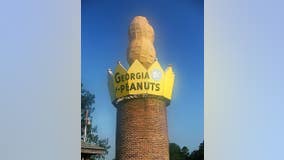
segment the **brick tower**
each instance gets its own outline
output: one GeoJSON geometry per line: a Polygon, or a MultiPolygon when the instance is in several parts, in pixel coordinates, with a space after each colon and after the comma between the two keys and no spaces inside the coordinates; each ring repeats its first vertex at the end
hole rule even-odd
{"type": "Polygon", "coordinates": [[[116,147],[116,160],[169,160],[169,147],[167,123],[167,107],[170,103],[174,79],[174,74],[170,65],[164,72],[157,59],[154,44],[154,30],[145,17],[138,16],[133,19],[129,28],[129,46],[127,52],[127,59],[130,66],[128,71],[119,61],[114,73],[109,69],[108,72],[108,84],[112,102],[117,109],[116,147]]]}

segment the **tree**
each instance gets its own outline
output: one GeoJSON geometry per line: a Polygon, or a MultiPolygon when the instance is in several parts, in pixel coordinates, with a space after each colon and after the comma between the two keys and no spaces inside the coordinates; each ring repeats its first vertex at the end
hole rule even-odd
{"type": "Polygon", "coordinates": [[[204,140],[201,144],[200,142],[199,149],[194,151],[191,153],[189,158],[191,159],[189,160],[204,160],[204,140]]]}
{"type": "MultiPolygon", "coordinates": [[[[108,139],[100,139],[97,134],[97,126],[90,123],[92,118],[93,113],[95,109],[96,108],[92,105],[95,103],[95,95],[93,94],[89,91],[85,89],[84,88],[82,83],[81,85],[81,136],[85,141],[85,142],[98,145],[106,149],[106,154],[107,154],[110,147],[110,145],[108,145],[108,139]],[[84,134],[86,131],[86,137],[84,134]]],[[[92,156],[91,158],[92,160],[99,159],[104,159],[105,157],[105,155],[101,155],[103,156],[92,156]]]]}
{"type": "Polygon", "coordinates": [[[198,150],[194,150],[190,155],[189,149],[185,146],[184,145],[181,149],[180,146],[174,143],[170,143],[169,146],[170,160],[204,160],[204,140],[201,144],[200,142],[199,148],[198,150]]]}
{"type": "Polygon", "coordinates": [[[189,150],[185,145],[184,148],[183,146],[181,150],[182,158],[184,160],[189,160],[190,155],[189,150]]]}
{"type": "Polygon", "coordinates": [[[175,143],[171,143],[170,142],[169,147],[170,160],[181,160],[182,156],[181,155],[181,151],[180,146],[175,143]]]}
{"type": "Polygon", "coordinates": [[[189,153],[189,149],[185,146],[181,148],[183,149],[180,148],[180,146],[174,143],[170,143],[169,145],[170,159],[171,160],[188,160],[190,155],[189,153]]]}

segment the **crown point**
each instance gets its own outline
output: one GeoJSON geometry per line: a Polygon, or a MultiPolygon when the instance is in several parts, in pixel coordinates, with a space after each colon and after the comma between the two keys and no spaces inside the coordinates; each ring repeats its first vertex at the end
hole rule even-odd
{"type": "Polygon", "coordinates": [[[107,72],[109,75],[113,75],[112,70],[109,68],[107,71],[107,72]]]}

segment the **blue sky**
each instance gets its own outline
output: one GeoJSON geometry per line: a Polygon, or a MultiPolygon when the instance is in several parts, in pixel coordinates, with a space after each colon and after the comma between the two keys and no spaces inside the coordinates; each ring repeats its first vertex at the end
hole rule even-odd
{"type": "Polygon", "coordinates": [[[132,0],[126,1],[82,0],[82,58],[81,71],[82,82],[87,89],[94,93],[96,97],[95,108],[93,123],[98,126],[98,134],[103,138],[109,138],[111,147],[108,159],[114,158],[115,144],[116,110],[112,105],[108,94],[106,72],[108,68],[114,69],[119,59],[123,65],[128,66],[126,59],[126,51],[128,44],[128,27],[133,17],[140,15],[146,17],[155,30],[155,46],[158,59],[164,70],[168,64],[172,64],[176,76],[172,101],[170,106],[168,106],[168,120],[169,140],[183,146],[188,146],[191,151],[197,148],[199,144],[203,139],[204,125],[203,91],[204,73],[203,47],[204,43],[204,27],[203,0],[159,1],[149,1],[151,0],[139,1],[132,0]]]}

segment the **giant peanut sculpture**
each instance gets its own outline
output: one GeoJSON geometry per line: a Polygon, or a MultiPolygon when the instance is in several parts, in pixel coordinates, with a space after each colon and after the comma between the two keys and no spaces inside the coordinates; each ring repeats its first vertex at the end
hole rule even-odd
{"type": "Polygon", "coordinates": [[[131,23],[129,30],[129,37],[128,58],[128,63],[131,64],[137,59],[139,61],[147,68],[155,61],[156,57],[156,52],[153,44],[154,42],[154,31],[152,27],[148,22],[146,18],[141,16],[136,16],[131,23]]]}
{"type": "Polygon", "coordinates": [[[169,146],[167,122],[167,107],[170,103],[174,80],[174,74],[170,65],[164,72],[157,59],[154,44],[154,30],[145,17],[137,16],[132,20],[129,30],[129,44],[127,52],[127,59],[130,66],[127,70],[119,61],[113,74],[110,68],[108,71],[108,85],[112,103],[117,109],[116,145],[116,160],[169,160],[169,146]]]}

